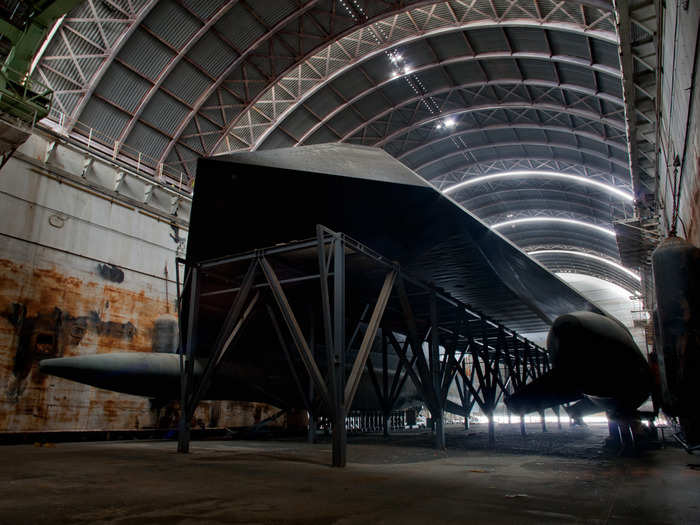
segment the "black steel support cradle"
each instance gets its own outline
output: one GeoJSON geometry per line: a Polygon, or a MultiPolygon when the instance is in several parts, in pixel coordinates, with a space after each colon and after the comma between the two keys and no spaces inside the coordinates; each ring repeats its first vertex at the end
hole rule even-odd
{"type": "Polygon", "coordinates": [[[178,452],[189,452],[190,423],[201,400],[205,399],[218,366],[237,350],[242,331],[257,312],[262,312],[278,342],[295,394],[309,415],[309,440],[313,440],[319,419],[329,421],[332,428],[332,466],[343,467],[347,461],[347,430],[381,429],[387,436],[393,423],[405,417],[396,407],[410,383],[432,417],[435,449],[445,449],[444,412],[449,411],[464,416],[466,426],[475,403],[489,419],[489,443],[494,444],[494,410],[502,398],[548,369],[547,353],[542,348],[431,285],[409,277],[396,264],[348,236],[317,225],[316,237],[206,261],[177,261],[181,373],[181,413],[178,437],[178,452]],[[207,349],[198,347],[198,324],[214,305],[227,311],[216,337],[207,349]],[[364,376],[376,396],[378,410],[365,413],[351,410],[364,376]],[[203,373],[195,376],[193,362],[203,354],[207,357],[203,373]],[[305,334],[299,318],[311,319],[305,334]],[[180,265],[184,265],[184,281],[180,290],[180,265]],[[389,367],[390,358],[397,363],[391,375],[389,367]],[[321,320],[317,337],[315,318],[321,320]],[[377,374],[375,362],[382,364],[377,374]]]}

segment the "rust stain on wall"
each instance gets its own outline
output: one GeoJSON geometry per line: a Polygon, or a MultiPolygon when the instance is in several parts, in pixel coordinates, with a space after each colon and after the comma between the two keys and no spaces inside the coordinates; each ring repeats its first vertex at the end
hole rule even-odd
{"type": "MultiPolygon", "coordinates": [[[[689,218],[689,223],[687,226],[687,240],[696,246],[700,246],[700,180],[696,177],[692,197],[690,203],[689,218]]],[[[700,155],[696,159],[696,175],[700,174],[700,155]]]]}
{"type": "MultiPolygon", "coordinates": [[[[0,258],[0,429],[5,431],[90,430],[165,428],[173,426],[177,421],[179,410],[176,403],[155,407],[148,399],[106,391],[39,373],[37,361],[46,357],[115,352],[150,352],[153,347],[155,321],[165,314],[172,314],[173,307],[145,282],[142,290],[135,291],[127,287],[128,282],[118,284],[102,279],[97,268],[94,273],[83,272],[81,277],[57,267],[35,267],[0,258]]],[[[226,401],[202,403],[195,414],[193,423],[199,426],[245,426],[272,415],[277,409],[262,404],[226,401]]],[[[162,283],[153,278],[153,288],[162,283]]]]}

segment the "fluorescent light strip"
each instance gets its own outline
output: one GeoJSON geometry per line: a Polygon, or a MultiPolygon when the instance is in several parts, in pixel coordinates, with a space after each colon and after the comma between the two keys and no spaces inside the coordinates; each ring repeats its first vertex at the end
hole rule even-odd
{"type": "Polygon", "coordinates": [[[551,171],[511,171],[472,178],[454,185],[441,191],[446,194],[452,192],[469,185],[476,184],[502,178],[517,177],[533,177],[556,178],[571,180],[578,183],[590,185],[619,197],[624,200],[629,201],[633,201],[633,195],[607,184],[602,183],[583,176],[569,174],[551,171]]]}
{"type": "Polygon", "coordinates": [[[607,229],[587,222],[571,219],[552,217],[527,217],[523,218],[515,219],[491,225],[491,228],[496,229],[506,226],[524,223],[543,222],[557,222],[575,225],[597,230],[609,236],[615,237],[616,233],[612,230],[607,229]]]}
{"type": "Polygon", "coordinates": [[[641,278],[638,274],[615,262],[589,253],[570,250],[549,249],[547,250],[537,250],[528,252],[528,255],[553,254],[565,254],[589,258],[609,265],[629,275],[636,280],[641,282],[641,278]]]}

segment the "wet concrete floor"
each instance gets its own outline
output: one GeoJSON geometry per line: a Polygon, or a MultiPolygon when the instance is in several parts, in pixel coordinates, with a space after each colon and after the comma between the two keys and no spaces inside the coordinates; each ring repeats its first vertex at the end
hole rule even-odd
{"type": "Polygon", "coordinates": [[[0,447],[0,523],[99,523],[122,524],[167,523],[309,524],[562,523],[700,523],[700,471],[687,466],[700,460],[673,446],[647,452],[640,457],[618,457],[600,449],[607,430],[603,427],[551,429],[544,435],[536,424],[528,427],[528,438],[520,438],[518,425],[497,426],[498,449],[487,450],[485,425],[473,425],[469,432],[459,427],[448,427],[448,451],[440,452],[430,449],[430,435],[425,432],[401,434],[385,440],[380,436],[350,436],[347,469],[330,468],[330,443],[308,444],[291,440],[236,441],[193,441],[191,455],[177,455],[174,441],[142,441],[59,444],[48,446],[21,445],[0,447]]]}

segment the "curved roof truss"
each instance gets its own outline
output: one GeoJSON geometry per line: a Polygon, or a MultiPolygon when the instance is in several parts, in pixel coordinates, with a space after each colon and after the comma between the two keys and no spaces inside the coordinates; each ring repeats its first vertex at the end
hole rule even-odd
{"type": "Polygon", "coordinates": [[[617,285],[633,293],[641,291],[639,275],[623,266],[616,261],[597,253],[593,253],[577,249],[557,248],[531,250],[527,253],[552,271],[578,273],[604,279],[617,285]]]}
{"type": "Polygon", "coordinates": [[[597,169],[593,166],[583,164],[579,161],[573,162],[568,159],[553,157],[525,158],[521,156],[513,157],[503,156],[493,160],[474,163],[442,174],[432,179],[431,183],[441,190],[468,180],[488,175],[520,171],[551,172],[576,175],[627,191],[631,190],[629,183],[625,184],[619,182],[614,174],[604,170],[597,169]]]}
{"type": "MultiPolygon", "coordinates": [[[[275,128],[304,104],[311,96],[337,78],[360,66],[364,62],[382,53],[386,53],[398,45],[390,45],[367,54],[339,69],[327,77],[309,81],[300,77],[296,79],[296,84],[304,86],[304,81],[311,86],[304,91],[297,93],[290,99],[289,89],[284,93],[276,93],[264,102],[264,106],[258,109],[257,116],[241,115],[240,121],[232,121],[224,133],[232,139],[224,145],[225,135],[218,139],[211,152],[224,153],[243,148],[257,149],[262,145],[275,128]]],[[[550,51],[514,51],[509,44],[510,49],[480,53],[475,52],[472,44],[467,39],[467,44],[463,50],[464,55],[442,59],[435,59],[429,63],[415,68],[411,66],[409,73],[396,76],[387,68],[386,77],[378,82],[379,85],[397,81],[406,76],[412,77],[438,67],[442,68],[472,62],[478,63],[497,60],[534,60],[545,61],[552,64],[560,63],[611,76],[620,79],[619,68],[595,62],[595,58],[586,58],[564,54],[554,54],[550,51]]],[[[615,104],[621,104],[621,97],[581,85],[575,91],[593,97],[597,97],[615,104]]],[[[403,45],[424,40],[445,32],[434,30],[417,34],[411,39],[407,39],[399,44],[403,45]]],[[[561,82],[550,82],[549,85],[539,84],[551,88],[570,88],[561,82]]],[[[508,25],[504,21],[486,26],[482,23],[479,28],[508,25]]],[[[361,96],[366,96],[380,86],[372,86],[361,96]]],[[[547,23],[536,26],[544,31],[547,27],[547,23]]],[[[454,31],[464,30],[468,26],[458,26],[454,31]]],[[[435,94],[421,93],[422,97],[436,96],[435,94]]],[[[517,81],[522,82],[526,80],[522,75],[517,81]]],[[[549,27],[560,29],[556,24],[549,27]]],[[[582,30],[581,34],[589,34],[582,30]]]]}
{"type": "MultiPolygon", "coordinates": [[[[447,134],[436,132],[433,138],[423,142],[416,141],[418,145],[406,150],[397,157],[402,160],[422,151],[423,149],[433,147],[443,142],[452,142],[460,139],[471,138],[470,136],[476,134],[488,135],[489,132],[494,131],[498,132],[515,130],[551,132],[560,133],[570,133],[576,137],[589,139],[611,148],[618,150],[626,154],[627,149],[624,144],[577,128],[573,126],[557,125],[551,125],[536,123],[503,123],[488,125],[473,129],[461,130],[447,134]]],[[[471,147],[474,142],[470,142],[471,147]]],[[[453,126],[457,126],[456,122],[453,126]]]]}
{"type": "MultiPolygon", "coordinates": [[[[161,174],[164,165],[194,176],[193,162],[198,156],[283,145],[339,141],[382,147],[488,222],[519,221],[507,235],[522,247],[558,240],[570,243],[570,251],[598,249],[603,258],[615,258],[615,242],[601,231],[614,219],[628,215],[630,205],[629,106],[620,69],[616,19],[608,0],[381,0],[301,0],[290,2],[143,0],[110,3],[87,0],[62,21],[34,73],[54,89],[63,129],[115,141],[107,147],[126,156],[137,150],[139,164],[150,164],[161,174]]],[[[541,255],[554,265],[569,264],[573,257],[601,273],[606,263],[564,252],[541,255]]]]}
{"type": "Polygon", "coordinates": [[[609,3],[602,0],[571,1],[537,0],[507,0],[497,3],[466,0],[435,1],[361,2],[348,10],[335,0],[313,0],[256,4],[236,0],[193,3],[188,2],[132,0],[125,9],[115,2],[88,0],[65,19],[41,60],[36,73],[56,90],[57,105],[67,118],[60,120],[70,128],[72,122],[87,119],[98,128],[97,132],[131,147],[144,146],[146,154],[159,154],[161,163],[167,160],[176,143],[195,154],[210,153],[229,129],[252,114],[252,123],[272,102],[276,116],[288,100],[299,101],[301,92],[349,65],[420,36],[491,24],[507,27],[549,27],[613,43],[617,40],[609,3]],[[114,101],[106,85],[114,83],[114,75],[120,76],[122,90],[134,97],[134,101],[114,101]],[[170,120],[153,122],[153,106],[161,106],[168,100],[170,120]],[[95,113],[112,111],[115,123],[103,130],[95,113]],[[197,141],[179,139],[195,132],[202,137],[197,141]],[[144,65],[143,56],[155,53],[156,57],[144,65]],[[133,73],[133,86],[122,84],[133,73]],[[246,26],[245,31],[231,29],[246,26]]]}
{"type": "MultiPolygon", "coordinates": [[[[564,83],[543,79],[501,78],[497,79],[472,82],[440,88],[413,98],[403,101],[401,105],[406,105],[420,101],[428,97],[437,97],[444,94],[445,99],[450,99],[454,94],[461,97],[460,90],[481,89],[488,86],[520,85],[559,90],[562,97],[564,91],[599,98],[615,104],[622,105],[623,101],[618,97],[600,92],[593,89],[589,86],[585,86],[572,83],[564,83]]],[[[306,131],[298,140],[299,145],[306,143],[319,129],[326,125],[335,117],[359,102],[366,97],[386,88],[390,88],[392,83],[396,81],[394,77],[373,85],[339,105],[332,111],[323,117],[306,131]]],[[[429,64],[413,70],[413,74],[431,70],[435,65],[429,64]]]]}
{"type": "MultiPolygon", "coordinates": [[[[540,146],[545,148],[549,148],[571,150],[580,154],[585,154],[618,166],[624,169],[627,165],[625,160],[613,157],[594,150],[580,147],[567,143],[547,142],[543,141],[519,141],[492,143],[469,148],[468,152],[478,151],[482,149],[503,147],[510,146],[520,147],[525,146],[540,146]]],[[[434,158],[417,166],[412,166],[413,169],[419,172],[434,165],[439,162],[445,162],[455,157],[464,155],[468,151],[458,150],[440,158],[434,158]]]]}
{"type": "Polygon", "coordinates": [[[521,187],[516,188],[498,189],[466,197],[458,200],[460,204],[483,220],[490,222],[493,215],[498,214],[508,218],[522,212],[535,211],[543,213],[553,210],[579,215],[586,216],[591,220],[600,220],[606,217],[610,220],[621,219],[631,215],[631,210],[602,196],[597,196],[589,194],[577,194],[570,189],[534,188],[525,188],[521,187]]]}
{"type": "Polygon", "coordinates": [[[566,245],[572,249],[576,249],[598,253],[615,260],[619,260],[619,252],[614,238],[608,235],[590,228],[578,226],[568,223],[534,223],[514,225],[499,229],[499,232],[525,251],[556,245],[566,245]]]}

